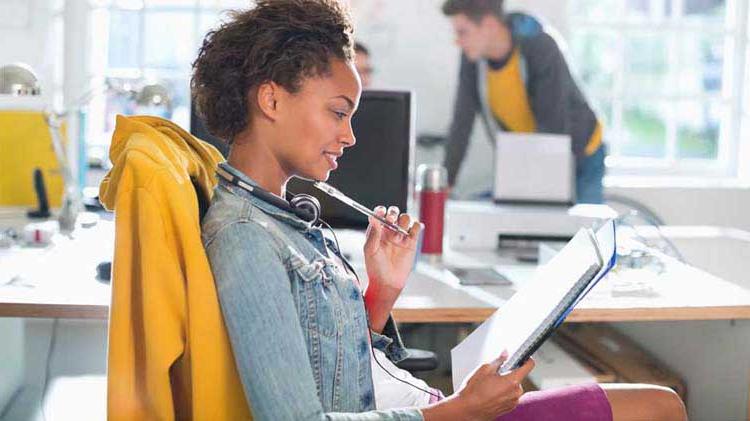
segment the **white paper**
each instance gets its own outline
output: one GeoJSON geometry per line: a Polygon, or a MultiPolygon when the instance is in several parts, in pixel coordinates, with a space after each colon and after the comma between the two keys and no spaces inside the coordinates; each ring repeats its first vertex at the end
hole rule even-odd
{"type": "Polygon", "coordinates": [[[549,263],[537,269],[531,281],[514,294],[509,301],[451,351],[454,390],[458,390],[463,381],[475,368],[496,358],[506,349],[511,357],[516,353],[521,346],[544,322],[572,288],[586,273],[600,268],[600,261],[590,236],[583,228],[574,237],[549,263]]]}

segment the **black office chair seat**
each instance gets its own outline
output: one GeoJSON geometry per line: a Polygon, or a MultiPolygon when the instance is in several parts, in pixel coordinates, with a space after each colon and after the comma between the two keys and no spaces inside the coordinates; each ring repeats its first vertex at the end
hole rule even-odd
{"type": "Polygon", "coordinates": [[[438,359],[435,353],[424,350],[411,348],[407,348],[409,357],[397,363],[396,362],[397,367],[410,372],[415,372],[430,371],[436,369],[438,366],[438,359]]]}

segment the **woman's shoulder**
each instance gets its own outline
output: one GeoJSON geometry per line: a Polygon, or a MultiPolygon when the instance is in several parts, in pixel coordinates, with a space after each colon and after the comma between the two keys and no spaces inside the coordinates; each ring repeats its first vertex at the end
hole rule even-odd
{"type": "Polygon", "coordinates": [[[215,190],[213,198],[206,214],[201,221],[201,232],[204,246],[207,246],[221,237],[230,237],[237,236],[237,239],[227,238],[225,240],[237,241],[242,240],[250,245],[257,244],[263,244],[274,237],[273,228],[266,215],[249,201],[234,194],[223,185],[219,185],[215,190]]]}
{"type": "Polygon", "coordinates": [[[290,257],[290,250],[299,250],[297,254],[306,256],[315,254],[313,247],[309,245],[303,236],[293,227],[266,212],[250,200],[239,196],[221,184],[216,190],[208,211],[201,223],[202,239],[204,247],[208,248],[219,242],[221,248],[228,244],[240,245],[244,250],[251,251],[263,248],[273,252],[277,255],[287,264],[290,257]]]}

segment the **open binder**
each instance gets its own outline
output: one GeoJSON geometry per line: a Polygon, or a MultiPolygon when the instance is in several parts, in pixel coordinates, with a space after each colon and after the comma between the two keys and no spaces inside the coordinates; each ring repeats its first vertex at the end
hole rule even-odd
{"type": "Polygon", "coordinates": [[[519,290],[497,311],[451,351],[454,390],[458,389],[466,377],[477,367],[498,357],[503,350],[507,350],[509,356],[500,369],[501,373],[512,370],[522,365],[541,345],[565,319],[572,310],[586,295],[616,264],[616,237],[614,221],[610,220],[595,232],[587,228],[581,229],[551,261],[537,269],[531,281],[520,286],[519,290]]]}

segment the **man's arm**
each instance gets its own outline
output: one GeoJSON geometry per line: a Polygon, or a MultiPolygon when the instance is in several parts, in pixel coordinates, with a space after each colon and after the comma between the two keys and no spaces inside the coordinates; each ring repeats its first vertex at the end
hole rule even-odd
{"type": "Polygon", "coordinates": [[[528,41],[524,49],[524,56],[526,60],[529,75],[528,90],[531,106],[537,125],[537,131],[543,133],[570,134],[571,129],[567,98],[570,87],[571,77],[567,64],[555,40],[546,33],[542,33],[533,40],[528,41]]]}
{"type": "Polygon", "coordinates": [[[453,186],[465,155],[479,104],[479,99],[477,89],[477,71],[476,64],[469,62],[466,57],[462,54],[458,86],[454,104],[453,117],[446,145],[444,164],[447,170],[449,186],[453,186]]]}

